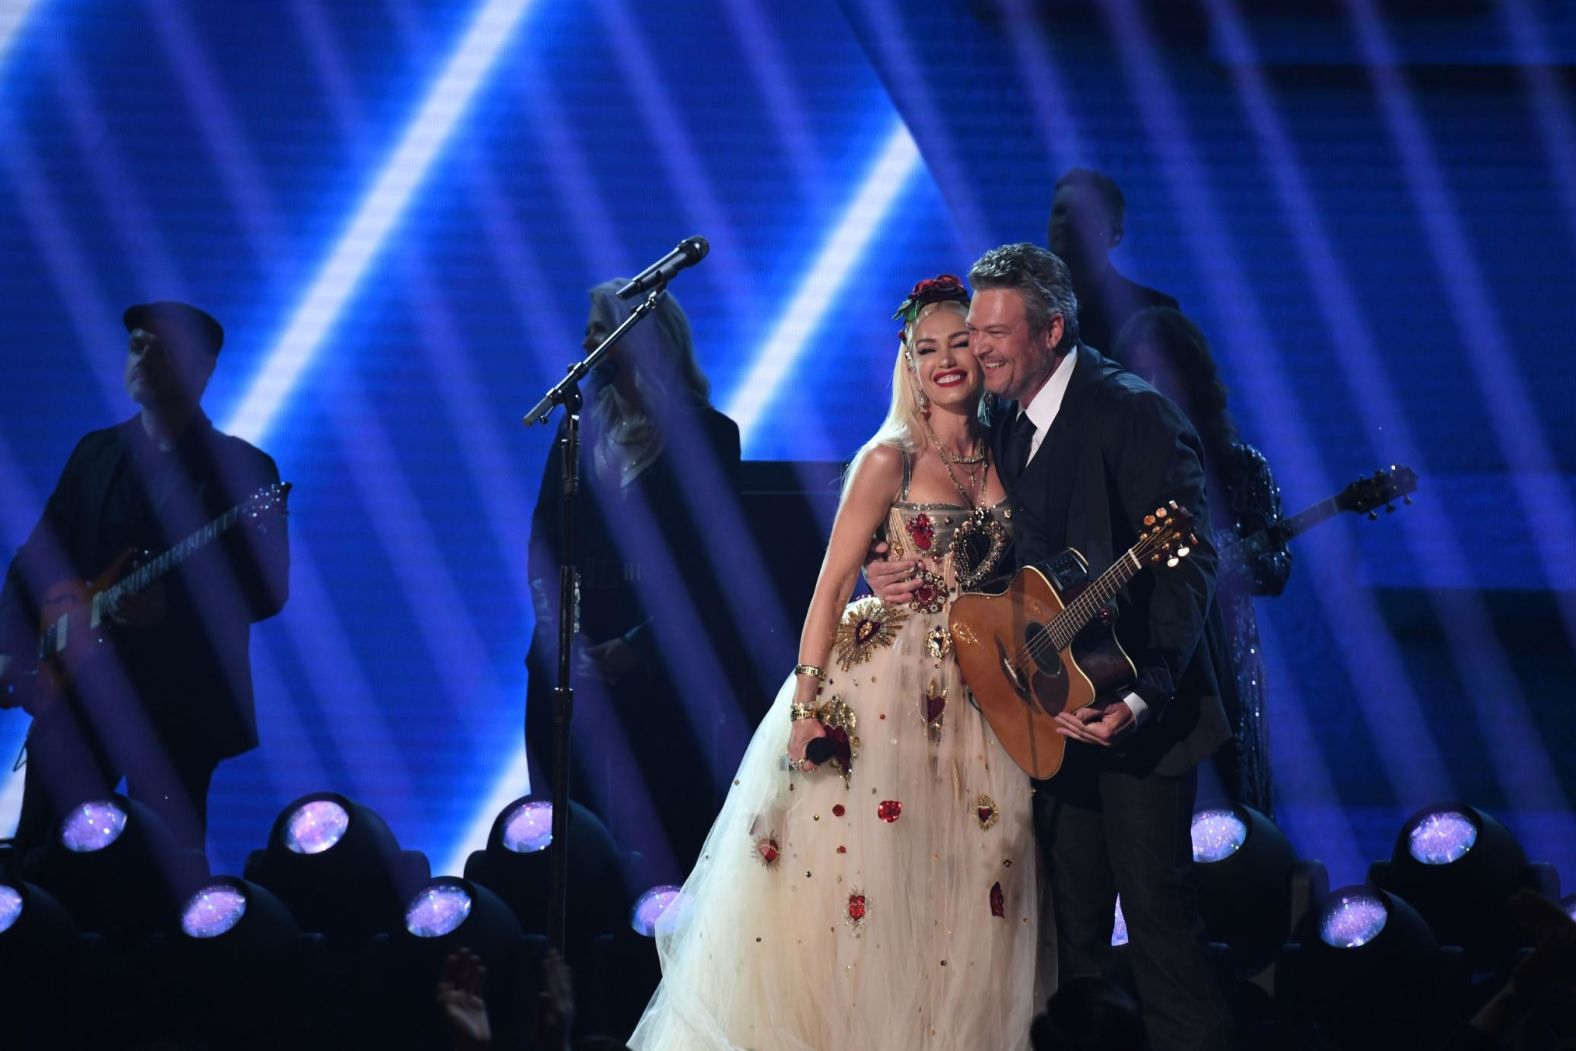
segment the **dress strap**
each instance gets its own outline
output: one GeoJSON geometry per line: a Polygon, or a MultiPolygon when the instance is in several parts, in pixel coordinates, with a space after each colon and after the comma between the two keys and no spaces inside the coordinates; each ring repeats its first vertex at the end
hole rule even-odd
{"type": "Polygon", "coordinates": [[[912,473],[912,459],[908,450],[904,449],[901,451],[902,471],[902,482],[898,500],[902,502],[908,500],[909,491],[912,473]]]}

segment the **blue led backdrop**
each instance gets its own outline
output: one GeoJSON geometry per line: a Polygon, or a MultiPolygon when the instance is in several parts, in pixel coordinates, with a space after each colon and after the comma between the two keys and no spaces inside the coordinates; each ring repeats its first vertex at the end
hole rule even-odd
{"type": "MultiPolygon", "coordinates": [[[[1500,815],[1529,849],[1576,880],[1576,722],[1567,715],[1576,633],[1576,420],[1568,409],[1576,389],[1576,107],[1570,87],[1576,28],[1526,0],[1433,15],[1364,0],[1304,6],[1295,20],[1253,3],[1206,0],[1164,19],[1139,0],[973,3],[562,0],[0,0],[0,272],[4,277],[4,382],[0,384],[0,545],[7,557],[27,534],[77,437],[132,415],[121,381],[124,306],[157,297],[195,301],[220,317],[229,336],[205,404],[217,424],[268,449],[291,482],[292,600],[252,634],[262,748],[221,766],[210,801],[214,870],[235,872],[288,799],[329,788],[371,806],[439,871],[456,871],[503,803],[526,789],[520,737],[532,606],[525,566],[530,521],[552,434],[518,419],[579,351],[592,284],[636,271],[691,233],[710,239],[710,257],[675,280],[716,405],[739,424],[746,461],[837,462],[849,457],[885,414],[897,302],[918,277],[957,271],[1001,241],[1043,241],[1054,179],[1077,164],[1108,171],[1127,194],[1127,235],[1113,259],[1129,276],[1172,293],[1211,337],[1244,437],[1264,450],[1294,511],[1384,464],[1410,463],[1423,477],[1415,505],[1372,525],[1349,515],[1301,538],[1288,593],[1259,603],[1282,827],[1344,883],[1388,850],[1401,818],[1426,802],[1458,797],[1500,815]]],[[[760,603],[760,659],[790,659],[801,613],[759,588],[774,549],[754,542],[728,547],[742,595],[760,603]]],[[[0,833],[14,822],[25,715],[0,711],[0,833]]],[[[757,674],[764,691],[788,670],[774,663],[757,674]]]]}

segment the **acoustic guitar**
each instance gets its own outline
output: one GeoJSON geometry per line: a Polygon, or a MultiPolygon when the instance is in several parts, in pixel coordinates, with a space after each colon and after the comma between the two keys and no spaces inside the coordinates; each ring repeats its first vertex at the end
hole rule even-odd
{"type": "Polygon", "coordinates": [[[36,670],[25,692],[32,695],[27,708],[40,711],[66,692],[74,672],[97,655],[109,640],[110,623],[109,612],[120,597],[144,592],[179,566],[239,525],[250,524],[265,530],[271,521],[283,516],[291,483],[275,483],[261,489],[159,555],[151,558],[134,548],[124,551],[102,572],[90,580],[64,579],[46,590],[40,603],[40,627],[36,670]]]}
{"type": "Polygon", "coordinates": [[[1112,598],[1146,566],[1176,566],[1196,542],[1193,516],[1174,502],[1145,516],[1138,541],[1093,581],[1082,554],[1071,548],[1047,562],[1019,569],[1000,592],[965,592],[954,601],[948,625],[962,677],[1006,752],[1034,779],[1052,777],[1062,766],[1066,739],[1056,731],[1055,715],[1086,707],[1098,697],[1111,695],[1133,684],[1137,670],[1114,636],[1112,598]]]}

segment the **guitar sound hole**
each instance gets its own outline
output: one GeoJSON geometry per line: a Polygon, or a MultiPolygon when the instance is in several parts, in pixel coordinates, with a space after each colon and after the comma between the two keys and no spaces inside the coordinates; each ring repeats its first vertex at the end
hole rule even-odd
{"type": "Polygon", "coordinates": [[[1062,673],[1062,666],[1056,651],[1046,632],[1045,626],[1037,622],[1030,622],[1025,629],[1025,644],[1035,655],[1035,665],[1041,674],[1054,678],[1062,673]]]}

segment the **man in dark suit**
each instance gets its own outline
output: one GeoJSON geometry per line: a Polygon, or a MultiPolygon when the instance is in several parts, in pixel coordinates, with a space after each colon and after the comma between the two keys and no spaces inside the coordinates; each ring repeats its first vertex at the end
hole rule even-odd
{"type": "Polygon", "coordinates": [[[1110,263],[1109,254],[1121,244],[1125,233],[1125,198],[1116,183],[1104,173],[1084,168],[1072,168],[1056,182],[1047,238],[1051,251],[1068,265],[1079,308],[1080,342],[1110,355],[1122,326],[1138,312],[1149,307],[1179,307],[1175,298],[1126,278],[1110,263]]]}
{"type": "Polygon", "coordinates": [[[1211,663],[1215,554],[1209,541],[1201,444],[1184,414],[1150,386],[1080,342],[1078,305],[1068,270],[1057,257],[1040,247],[1021,243],[988,251],[971,269],[970,343],[985,372],[987,389],[1009,403],[992,436],[995,459],[1016,508],[1014,535],[1019,564],[1040,562],[1071,546],[1098,572],[1133,545],[1142,517],[1172,500],[1197,515],[1199,542],[1175,568],[1158,567],[1139,575],[1118,597],[1117,635],[1138,669],[1131,691],[1057,718],[1069,745],[1064,768],[1036,792],[1036,823],[1050,866],[1061,979],[1098,973],[1111,939],[1115,898],[1120,892],[1130,936],[1132,967],[1152,1044],[1158,1050],[1225,1047],[1230,1020],[1210,968],[1193,884],[1190,830],[1198,764],[1230,736],[1211,663]]]}
{"type": "MultiPolygon", "coordinates": [[[[1215,552],[1209,540],[1201,443],[1182,412],[1152,387],[1080,342],[1079,305],[1067,266],[1042,247],[1021,243],[991,250],[971,270],[970,344],[1002,409],[991,432],[992,458],[1014,503],[1014,550],[1019,565],[1038,563],[1070,547],[1084,554],[1093,572],[1102,571],[1134,543],[1141,518],[1172,500],[1197,516],[1199,541],[1176,567],[1145,570],[1117,598],[1116,634],[1138,670],[1131,691],[1056,718],[1069,746],[1062,770],[1035,792],[1036,828],[1048,868],[1055,913],[1060,980],[1099,974],[1110,945],[1116,896],[1121,895],[1130,938],[1131,965],[1151,1043],[1158,1051],[1223,1048],[1229,1044],[1229,1016],[1210,967],[1193,883],[1190,826],[1197,784],[1196,767],[1230,736],[1213,669],[1212,649],[1225,639],[1214,595],[1215,552]]],[[[892,603],[911,594],[913,563],[871,561],[866,568],[872,589],[892,603]]]]}
{"type": "Polygon", "coordinates": [[[20,846],[40,846],[53,823],[78,803],[108,794],[124,775],[129,795],[162,815],[181,845],[202,847],[206,829],[206,796],[217,762],[257,746],[257,735],[249,662],[249,625],[280,610],[288,592],[288,545],[282,515],[262,525],[243,525],[189,554],[173,572],[146,590],[122,596],[102,610],[111,626],[109,652],[73,670],[70,688],[60,697],[38,689],[32,675],[38,643],[39,609],[49,588],[62,581],[92,579],[129,548],[158,555],[279,478],[273,459],[247,442],[218,432],[199,406],[224,337],[219,322],[194,306],[167,302],[131,307],[124,316],[129,342],[125,369],[126,390],[141,411],[129,421],[85,435],[71,455],[37,525],[8,568],[0,595],[0,707],[25,706],[32,714],[22,810],[16,837],[20,846]]]}

